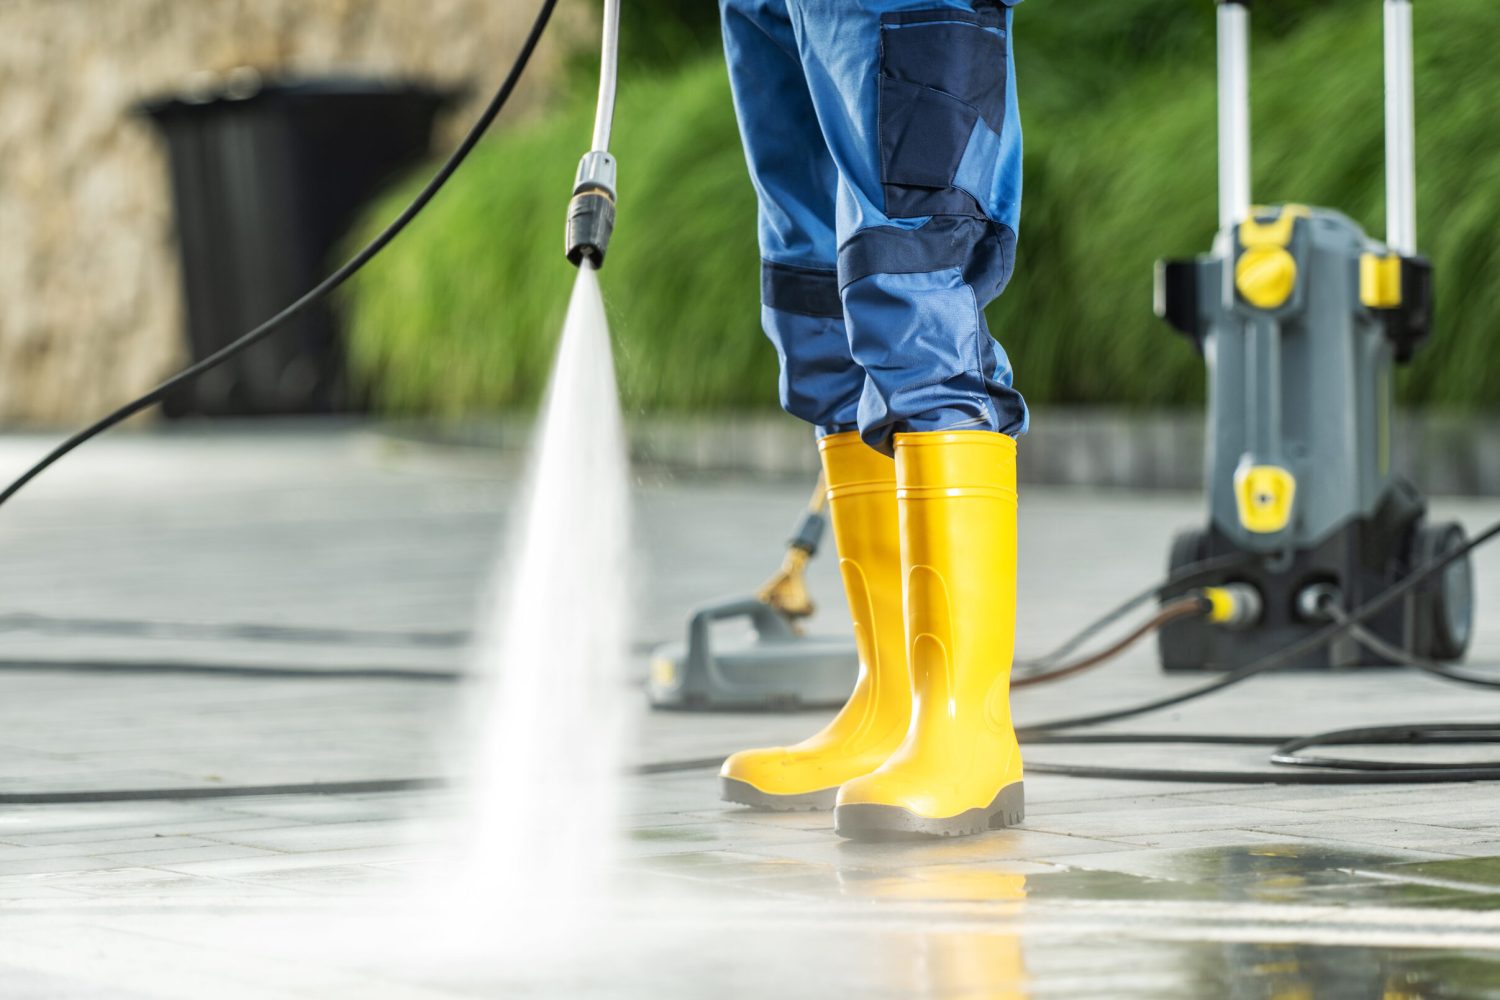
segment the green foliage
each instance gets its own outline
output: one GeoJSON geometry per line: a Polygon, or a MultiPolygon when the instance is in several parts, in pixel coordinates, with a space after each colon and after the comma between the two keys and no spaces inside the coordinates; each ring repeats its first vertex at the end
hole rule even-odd
{"type": "MultiPolygon", "coordinates": [[[[620,43],[622,63],[627,67],[668,67],[691,61],[717,50],[720,40],[718,4],[709,0],[632,0],[623,5],[620,43]]],[[[602,9],[602,0],[595,1],[602,9]]],[[[591,75],[597,68],[590,66],[591,75]]]]}
{"type": "MultiPolygon", "coordinates": [[[[693,63],[720,52],[721,40],[718,4],[712,0],[631,0],[623,5],[619,56],[623,74],[628,78],[647,73],[655,73],[693,63]]],[[[592,95],[597,84],[598,50],[591,38],[589,44],[579,46],[569,57],[563,93],[592,95]]],[[[590,0],[598,15],[602,16],[603,0],[590,0]]]]}
{"type": "MultiPolygon", "coordinates": [[[[1206,5],[1170,0],[1116,0],[1081,18],[1058,2],[1028,4],[1017,13],[1018,60],[1027,133],[1026,198],[1017,275],[990,316],[1017,369],[1017,383],[1032,401],[1182,406],[1202,399],[1202,360],[1151,316],[1151,271],[1156,257],[1190,255],[1210,246],[1216,217],[1213,18],[1206,5]]],[[[573,273],[561,260],[561,228],[570,175],[589,133],[590,109],[580,105],[487,143],[393,251],[357,282],[349,298],[354,367],[373,382],[379,402],[389,410],[452,415],[530,403],[543,383],[573,273]]],[[[700,58],[670,72],[626,77],[617,118],[615,151],[622,166],[620,221],[603,279],[628,407],[654,410],[772,406],[777,361],[759,332],[754,195],[746,178],[721,61],[700,58]]],[[[1417,9],[1422,237],[1439,270],[1439,332],[1401,382],[1408,400],[1469,407],[1500,402],[1500,353],[1490,348],[1487,322],[1500,312],[1500,139],[1489,104],[1500,85],[1500,66],[1490,57],[1493,11],[1487,0],[1453,0],[1417,9]]],[[[1341,208],[1375,233],[1384,230],[1380,10],[1369,0],[1269,0],[1256,6],[1256,193],[1264,201],[1293,200],[1341,208]]],[[[372,227],[411,192],[398,190],[370,216],[372,227]]]]}

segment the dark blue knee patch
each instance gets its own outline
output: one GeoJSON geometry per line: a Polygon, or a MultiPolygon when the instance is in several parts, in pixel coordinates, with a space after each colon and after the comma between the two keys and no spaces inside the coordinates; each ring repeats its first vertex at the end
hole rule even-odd
{"type": "Polygon", "coordinates": [[[841,287],[872,274],[905,274],[930,272],[957,267],[983,306],[1001,294],[1013,271],[1017,235],[1009,227],[985,218],[949,215],[933,217],[915,231],[893,226],[868,227],[856,233],[840,247],[838,280],[841,287]]]}
{"type": "Polygon", "coordinates": [[[980,122],[998,135],[1002,130],[1006,113],[1008,62],[1004,11],[994,6],[971,10],[948,8],[887,13],[881,17],[881,59],[878,97],[881,162],[887,216],[894,218],[949,214],[984,214],[971,195],[953,186],[954,176],[976,126],[980,122]]]}
{"type": "Polygon", "coordinates": [[[783,407],[793,415],[830,432],[854,423],[865,376],[850,354],[836,269],[794,265],[762,260],[762,320],[765,333],[776,348],[781,366],[780,394],[783,407]]]}
{"type": "Polygon", "coordinates": [[[843,314],[836,269],[814,268],[782,264],[763,260],[761,278],[762,303],[766,306],[783,312],[816,317],[842,318],[843,314]]]}

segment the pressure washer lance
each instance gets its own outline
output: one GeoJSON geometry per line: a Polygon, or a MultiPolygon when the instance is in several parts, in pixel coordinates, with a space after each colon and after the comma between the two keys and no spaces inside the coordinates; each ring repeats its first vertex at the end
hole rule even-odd
{"type": "Polygon", "coordinates": [[[615,220],[616,188],[616,163],[609,151],[618,76],[618,43],[621,0],[605,0],[603,15],[599,90],[591,149],[580,161],[567,214],[565,252],[568,260],[576,267],[581,267],[586,257],[595,269],[602,267],[615,220]]]}
{"type": "Polygon", "coordinates": [[[797,620],[811,617],[816,611],[806,580],[806,567],[816,553],[826,527],[826,477],[820,473],[806,510],[790,540],[781,567],[755,592],[756,599],[776,610],[794,624],[794,628],[800,633],[800,627],[795,624],[797,620]]]}

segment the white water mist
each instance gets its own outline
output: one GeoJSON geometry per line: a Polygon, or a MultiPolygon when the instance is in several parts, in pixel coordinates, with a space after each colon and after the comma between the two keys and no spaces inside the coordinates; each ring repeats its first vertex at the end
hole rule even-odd
{"type": "Polygon", "coordinates": [[[562,947],[605,907],[618,839],[624,746],[633,697],[626,685],[627,622],[628,466],[607,324],[596,273],[586,264],[578,274],[536,434],[517,518],[499,565],[476,645],[479,711],[470,764],[469,804],[459,876],[460,919],[498,948],[544,949],[562,947]]]}

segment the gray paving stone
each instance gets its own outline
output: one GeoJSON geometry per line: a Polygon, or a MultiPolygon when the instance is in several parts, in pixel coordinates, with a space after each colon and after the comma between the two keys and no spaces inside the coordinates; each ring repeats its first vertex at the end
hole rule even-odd
{"type": "Polygon", "coordinates": [[[1134,804],[1124,809],[1095,810],[1057,815],[1045,815],[1029,821],[1026,827],[1063,834],[1118,839],[1161,832],[1189,832],[1218,829],[1251,829],[1295,818],[1296,814],[1255,806],[1197,805],[1166,805],[1147,807],[1134,804]]]}
{"type": "Polygon", "coordinates": [[[225,860],[193,860],[155,865],[163,870],[221,878],[236,878],[257,877],[270,873],[294,873],[303,869],[343,868],[409,858],[416,852],[411,848],[381,846],[299,853],[263,852],[225,860]]]}
{"type": "Polygon", "coordinates": [[[201,846],[180,848],[163,851],[154,850],[136,851],[114,851],[93,856],[95,860],[105,865],[140,864],[167,866],[193,862],[226,860],[270,855],[275,852],[234,844],[208,843],[201,846]]]}
{"type": "Polygon", "coordinates": [[[1234,870],[1235,858],[1252,858],[1244,863],[1247,870],[1255,870],[1253,858],[1257,854],[1270,861],[1266,869],[1274,873],[1316,871],[1409,861],[1449,859],[1455,855],[1440,852],[1389,848],[1382,845],[1358,845],[1335,840],[1321,840],[1239,830],[1233,831],[1202,831],[1183,834],[1146,849],[1108,851],[1089,855],[1076,854],[1058,860],[1068,866],[1183,881],[1240,874],[1234,870]]]}
{"type": "Polygon", "coordinates": [[[47,875],[65,872],[92,871],[125,866],[112,864],[94,858],[75,855],[59,858],[28,858],[23,855],[17,855],[10,858],[0,859],[0,879],[10,876],[47,875]]]}
{"type": "Polygon", "coordinates": [[[210,834],[284,827],[293,822],[282,818],[247,815],[232,816],[216,813],[205,813],[202,819],[169,820],[117,826],[101,826],[41,833],[12,834],[9,838],[10,843],[27,848],[69,845],[80,846],[109,842],[123,837],[143,839],[149,837],[201,837],[210,834]]]}
{"type": "MultiPolygon", "coordinates": [[[[198,875],[167,871],[138,862],[134,865],[66,873],[47,876],[45,884],[70,894],[81,894],[107,900],[147,895],[178,900],[187,896],[218,895],[231,899],[251,898],[268,894],[244,883],[198,875]]],[[[10,884],[24,884],[25,879],[13,879],[10,884]]],[[[167,859],[153,858],[142,860],[160,862],[167,859]]]]}
{"type": "Polygon", "coordinates": [[[1456,845],[1479,843],[1493,839],[1475,831],[1455,829],[1402,821],[1338,815],[1306,822],[1299,820],[1257,824],[1254,828],[1262,831],[1333,840],[1417,849],[1445,850],[1456,845]]]}
{"type": "Polygon", "coordinates": [[[161,836],[127,837],[123,839],[99,840],[91,839],[85,842],[72,842],[56,843],[43,846],[14,844],[0,846],[0,863],[15,851],[29,859],[92,857],[114,853],[170,851],[207,846],[218,846],[211,841],[179,836],[161,836]]]}
{"type": "Polygon", "coordinates": [[[419,831],[409,824],[371,820],[360,822],[309,824],[273,829],[227,832],[214,838],[240,845],[284,852],[328,851],[408,844],[418,839],[419,831]]]}

